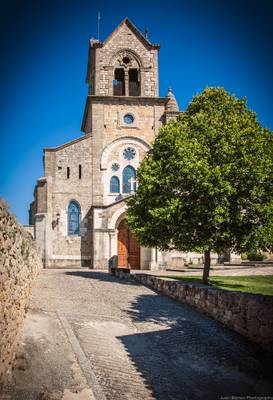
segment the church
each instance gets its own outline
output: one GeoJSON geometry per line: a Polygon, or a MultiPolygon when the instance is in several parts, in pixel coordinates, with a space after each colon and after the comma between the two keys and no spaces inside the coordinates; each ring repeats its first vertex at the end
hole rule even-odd
{"type": "MultiPolygon", "coordinates": [[[[126,208],[125,199],[136,191],[137,184],[136,173],[141,161],[150,149],[161,126],[179,115],[179,107],[170,87],[165,97],[159,97],[158,62],[159,45],[150,43],[146,34],[142,34],[126,17],[105,41],[90,39],[86,81],[88,85],[88,91],[81,129],[83,133],[81,137],[54,148],[44,148],[44,177],[38,178],[34,192],[34,200],[30,206],[30,224],[34,226],[34,237],[41,251],[45,268],[86,267],[98,269],[107,269],[111,258],[115,258],[119,267],[148,270],[169,268],[174,269],[181,267],[186,263],[202,264],[202,255],[196,253],[162,252],[157,249],[141,247],[126,225],[126,208]]],[[[217,255],[212,255],[212,261],[216,262],[217,255]]]]}

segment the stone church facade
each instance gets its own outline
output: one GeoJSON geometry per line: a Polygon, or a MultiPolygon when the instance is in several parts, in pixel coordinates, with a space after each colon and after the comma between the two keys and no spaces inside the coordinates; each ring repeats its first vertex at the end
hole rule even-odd
{"type": "Polygon", "coordinates": [[[158,72],[158,44],[153,44],[126,18],[103,43],[94,39],[90,39],[87,73],[88,92],[82,125],[83,136],[70,142],[57,147],[44,149],[44,177],[38,179],[34,192],[34,200],[30,207],[30,224],[34,226],[34,236],[43,254],[44,266],[49,268],[87,266],[91,268],[107,269],[111,258],[115,256],[120,267],[130,267],[134,269],[160,269],[181,267],[184,262],[202,263],[202,255],[195,253],[161,252],[156,249],[140,247],[126,225],[126,209],[125,198],[136,190],[136,171],[141,161],[151,146],[161,126],[179,115],[179,109],[175,98],[170,88],[166,97],[159,97],[158,72]]]}

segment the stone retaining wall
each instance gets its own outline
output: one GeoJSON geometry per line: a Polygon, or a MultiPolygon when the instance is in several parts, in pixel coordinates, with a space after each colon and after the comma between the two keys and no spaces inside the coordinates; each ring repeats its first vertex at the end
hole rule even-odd
{"type": "Polygon", "coordinates": [[[29,302],[32,283],[42,265],[41,260],[37,252],[31,235],[21,226],[16,221],[15,217],[11,215],[6,204],[0,199],[0,382],[11,365],[15,354],[17,337],[23,322],[27,307],[29,302]]]}
{"type": "Polygon", "coordinates": [[[254,295],[238,292],[227,291],[219,289],[211,288],[205,285],[194,283],[184,283],[180,281],[170,280],[149,275],[143,274],[137,274],[133,277],[141,283],[150,287],[158,292],[194,307],[239,333],[270,351],[273,351],[273,298],[268,296],[254,295]]]}

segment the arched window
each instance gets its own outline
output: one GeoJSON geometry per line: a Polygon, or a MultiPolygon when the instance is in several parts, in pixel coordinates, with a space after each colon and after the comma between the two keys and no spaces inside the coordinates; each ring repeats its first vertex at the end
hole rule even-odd
{"type": "Polygon", "coordinates": [[[80,231],[80,207],[78,203],[74,201],[72,201],[69,203],[68,210],[68,235],[79,235],[80,231]]]}
{"type": "Polygon", "coordinates": [[[125,78],[124,69],[122,68],[116,68],[115,71],[114,79],[113,84],[113,92],[114,96],[124,96],[125,94],[125,78]]]}
{"type": "Polygon", "coordinates": [[[111,176],[110,185],[110,192],[113,193],[119,193],[120,191],[120,185],[119,178],[117,176],[113,176],[112,178],[111,176]]]}
{"type": "Polygon", "coordinates": [[[140,96],[140,78],[139,70],[135,68],[133,68],[129,70],[129,96],[140,96]]]}
{"type": "Polygon", "coordinates": [[[136,190],[136,172],[134,168],[131,166],[129,165],[125,167],[123,171],[123,193],[129,193],[133,191],[134,193],[136,190]]]}
{"type": "Polygon", "coordinates": [[[126,49],[122,49],[124,50],[118,52],[112,60],[114,68],[113,83],[113,92],[114,96],[141,96],[140,72],[140,68],[141,62],[138,55],[126,49]]]}

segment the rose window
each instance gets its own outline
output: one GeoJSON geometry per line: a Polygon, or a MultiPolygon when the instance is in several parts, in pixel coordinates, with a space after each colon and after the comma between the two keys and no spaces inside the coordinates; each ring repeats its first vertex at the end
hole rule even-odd
{"type": "Polygon", "coordinates": [[[117,163],[113,163],[111,167],[112,171],[115,172],[119,170],[119,164],[117,163]]]}
{"type": "Polygon", "coordinates": [[[136,154],[136,153],[135,149],[131,147],[128,147],[124,149],[123,154],[124,159],[129,160],[131,160],[135,158],[136,154]]]}

